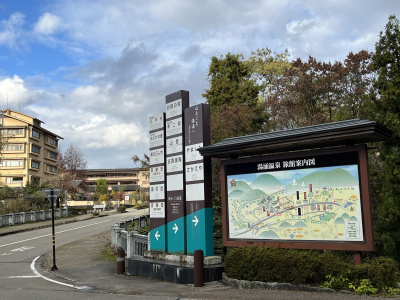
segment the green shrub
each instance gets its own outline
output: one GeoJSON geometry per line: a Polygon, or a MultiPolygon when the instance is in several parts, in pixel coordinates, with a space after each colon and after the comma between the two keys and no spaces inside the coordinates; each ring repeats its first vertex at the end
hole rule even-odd
{"type": "Polygon", "coordinates": [[[390,258],[384,257],[379,257],[373,260],[369,260],[365,262],[360,265],[353,266],[353,280],[358,283],[363,279],[369,279],[372,285],[382,291],[387,287],[395,287],[399,279],[398,274],[398,265],[396,261],[390,258]]]}
{"type": "MultiPolygon", "coordinates": [[[[351,284],[349,278],[345,277],[345,275],[339,275],[338,277],[334,277],[334,276],[330,274],[326,276],[326,281],[322,283],[321,287],[329,288],[337,290],[345,290],[349,289],[349,285],[351,284]]],[[[350,273],[350,271],[347,272],[350,273]]]]}
{"type": "Polygon", "coordinates": [[[370,284],[381,291],[385,288],[396,286],[398,278],[398,267],[395,261],[389,258],[379,258],[368,261],[359,266],[355,266],[353,261],[344,259],[342,255],[335,255],[333,251],[303,250],[285,249],[261,247],[239,247],[229,249],[225,261],[225,270],[228,277],[243,280],[269,282],[283,282],[295,284],[321,284],[324,286],[336,289],[348,289],[351,282],[357,287],[361,286],[362,279],[368,279],[370,284]]]}
{"type": "Polygon", "coordinates": [[[116,208],[116,210],[118,213],[122,213],[126,211],[126,206],[124,205],[120,205],[120,206],[116,208]]]}

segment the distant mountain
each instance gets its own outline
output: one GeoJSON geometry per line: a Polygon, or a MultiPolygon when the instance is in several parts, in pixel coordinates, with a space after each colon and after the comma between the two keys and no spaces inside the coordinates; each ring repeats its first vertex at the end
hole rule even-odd
{"type": "Polygon", "coordinates": [[[233,190],[233,191],[229,193],[228,197],[231,199],[239,199],[244,192],[245,191],[239,190],[233,190]]]}
{"type": "Polygon", "coordinates": [[[339,217],[334,221],[334,224],[345,224],[345,222],[343,218],[339,217]]]}
{"type": "Polygon", "coordinates": [[[297,228],[299,227],[302,228],[308,227],[303,221],[299,221],[297,222],[292,226],[297,228]]]}
{"type": "Polygon", "coordinates": [[[244,192],[252,190],[252,188],[244,181],[239,180],[237,181],[235,186],[231,186],[229,182],[228,183],[228,193],[229,193],[235,190],[240,190],[244,192]]]}
{"type": "Polygon", "coordinates": [[[240,200],[245,200],[245,201],[258,199],[260,196],[264,196],[267,195],[266,193],[261,190],[257,189],[249,191],[243,193],[239,199],[240,200]]]}
{"type": "Polygon", "coordinates": [[[345,220],[347,220],[351,217],[346,213],[345,213],[343,214],[342,214],[341,218],[345,220]]]}
{"type": "Polygon", "coordinates": [[[255,189],[260,189],[266,191],[274,191],[278,190],[277,186],[282,186],[283,184],[275,177],[269,174],[263,174],[259,176],[251,183],[251,185],[250,186],[255,189]]]}
{"type": "Polygon", "coordinates": [[[259,236],[260,238],[269,239],[279,239],[279,236],[272,230],[268,230],[270,231],[266,231],[262,232],[259,236]]]}
{"type": "Polygon", "coordinates": [[[307,175],[302,178],[298,180],[298,184],[301,184],[303,181],[308,188],[309,184],[313,184],[313,186],[321,188],[323,184],[321,184],[321,181],[324,176],[329,172],[326,171],[318,171],[307,175]]]}
{"type": "Polygon", "coordinates": [[[323,177],[320,183],[324,186],[330,187],[334,186],[339,187],[349,187],[358,186],[359,183],[358,180],[347,171],[341,168],[337,168],[328,172],[323,177]]]}

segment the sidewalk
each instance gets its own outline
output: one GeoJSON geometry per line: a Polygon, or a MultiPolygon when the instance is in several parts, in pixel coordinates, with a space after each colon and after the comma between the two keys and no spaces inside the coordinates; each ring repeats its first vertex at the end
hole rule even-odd
{"type": "MultiPolygon", "coordinates": [[[[207,284],[203,287],[196,288],[192,285],[184,285],[127,275],[118,275],[116,262],[110,262],[104,252],[110,246],[111,232],[105,232],[87,239],[72,243],[56,249],[58,271],[51,271],[52,252],[42,256],[36,265],[37,270],[45,276],[58,281],[81,287],[80,292],[94,293],[130,295],[135,299],[227,299],[231,300],[240,299],[260,299],[321,300],[353,300],[372,299],[371,297],[337,293],[326,293],[283,290],[246,289],[223,285],[220,281],[207,284]]],[[[0,236],[25,231],[51,226],[51,220],[4,227],[0,227],[0,236]]],[[[55,225],[80,221],[92,218],[91,213],[70,218],[55,219],[55,225]]],[[[104,215],[115,214],[115,210],[100,213],[104,215]]],[[[387,299],[382,297],[373,297],[373,299],[387,299]]]]}
{"type": "MultiPolygon", "coordinates": [[[[110,232],[106,232],[99,235],[61,247],[56,250],[57,266],[59,270],[50,272],[52,257],[51,253],[41,259],[41,266],[37,265],[38,270],[45,276],[80,287],[82,292],[130,295],[135,299],[227,299],[231,300],[240,299],[287,299],[294,300],[301,299],[312,300],[316,299],[333,300],[353,300],[372,299],[367,296],[358,296],[349,294],[333,293],[307,292],[291,290],[238,289],[240,288],[225,285],[220,282],[207,283],[204,287],[195,287],[191,285],[183,285],[134,276],[118,275],[116,262],[111,262],[102,254],[110,245],[110,232]]],[[[382,297],[374,297],[373,299],[386,299],[382,297]]]]}

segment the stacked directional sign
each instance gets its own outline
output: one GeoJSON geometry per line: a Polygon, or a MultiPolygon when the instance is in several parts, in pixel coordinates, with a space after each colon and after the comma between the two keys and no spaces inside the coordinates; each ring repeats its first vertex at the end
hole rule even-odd
{"type": "Polygon", "coordinates": [[[150,117],[149,121],[150,125],[150,206],[150,216],[151,220],[150,229],[150,244],[153,251],[159,251],[163,252],[166,251],[166,230],[165,181],[165,114],[161,113],[150,117]]]}
{"type": "Polygon", "coordinates": [[[187,250],[187,254],[193,254],[195,250],[203,250],[205,256],[214,256],[213,229],[213,217],[211,187],[211,163],[210,158],[203,158],[197,150],[202,147],[210,144],[210,114],[209,105],[205,104],[199,104],[185,109],[185,169],[186,191],[187,250]]]}
{"type": "Polygon", "coordinates": [[[209,106],[205,104],[189,107],[189,91],[179,91],[166,96],[165,130],[153,126],[154,117],[150,119],[150,225],[151,229],[150,236],[150,247],[152,251],[163,251],[182,254],[193,254],[195,250],[202,249],[207,257],[213,255],[213,225],[211,198],[211,169],[209,160],[204,160],[197,150],[200,147],[208,145],[210,141],[209,106]],[[161,149],[165,149],[165,157],[161,157],[161,149]],[[159,138],[165,138],[163,144],[159,138]]]}
{"type": "Polygon", "coordinates": [[[184,161],[184,145],[183,126],[184,118],[183,113],[185,108],[189,107],[189,92],[185,91],[180,91],[166,96],[166,156],[167,212],[167,248],[168,252],[186,254],[185,204],[184,171],[183,173],[184,161]]]}

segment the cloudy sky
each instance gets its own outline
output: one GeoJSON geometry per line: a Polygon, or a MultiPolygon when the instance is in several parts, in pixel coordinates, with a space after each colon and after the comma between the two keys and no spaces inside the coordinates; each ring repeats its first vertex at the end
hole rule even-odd
{"type": "Polygon", "coordinates": [[[10,108],[36,117],[44,122],[43,127],[63,137],[60,144],[63,151],[71,144],[80,147],[88,161],[88,168],[129,168],[134,166],[130,158],[135,154],[141,155],[148,152],[148,116],[165,111],[165,96],[179,90],[189,90],[191,106],[205,101],[201,95],[208,86],[207,72],[211,57],[224,55],[229,52],[248,55],[254,50],[267,47],[279,53],[288,48],[292,59],[299,58],[306,59],[310,55],[324,61],[343,60],[350,51],[373,50],[379,34],[383,30],[390,14],[400,17],[400,0],[224,0],[56,0],[0,0],[0,108],[10,108]]]}

